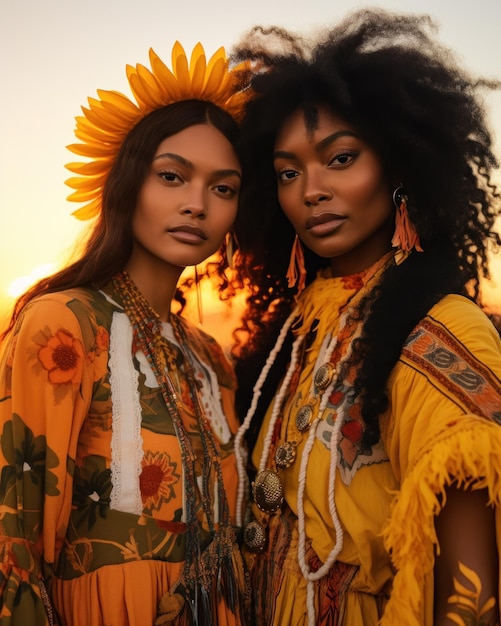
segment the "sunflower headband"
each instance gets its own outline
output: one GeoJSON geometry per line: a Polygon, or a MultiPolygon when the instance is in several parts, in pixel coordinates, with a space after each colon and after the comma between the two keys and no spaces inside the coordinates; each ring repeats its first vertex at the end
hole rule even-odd
{"type": "Polygon", "coordinates": [[[98,215],[101,209],[101,195],[104,184],[126,136],[139,121],[151,112],[178,101],[193,99],[209,101],[225,110],[238,122],[242,116],[244,103],[249,99],[251,91],[241,89],[241,79],[248,67],[245,62],[230,70],[224,47],[219,48],[207,63],[203,46],[199,43],[194,47],[189,64],[185,51],[178,41],[172,48],[172,72],[151,48],[149,52],[151,71],[142,65],[126,66],[126,74],[136,103],[118,91],[97,90],[99,99],[88,97],[88,108],[82,107],[83,116],[77,116],[75,134],[81,142],[67,146],[72,153],[91,159],[86,162],[71,162],[65,167],[78,176],[67,179],[66,184],[75,190],[67,199],[76,202],[86,202],[84,206],[71,213],[80,220],[88,220],[98,215]]]}

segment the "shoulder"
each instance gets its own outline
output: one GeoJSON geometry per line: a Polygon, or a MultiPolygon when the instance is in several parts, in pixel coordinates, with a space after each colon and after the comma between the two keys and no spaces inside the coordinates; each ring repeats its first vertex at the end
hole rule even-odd
{"type": "Polygon", "coordinates": [[[425,395],[438,393],[444,398],[448,398],[465,412],[491,417],[497,421],[501,419],[499,411],[499,399],[501,395],[501,343],[499,335],[491,322],[482,310],[472,302],[460,296],[447,296],[430,310],[428,315],[415,327],[404,344],[400,359],[400,367],[395,368],[401,380],[407,380],[407,386],[412,389],[406,392],[420,395],[418,402],[424,401],[425,395]]]}
{"type": "Polygon", "coordinates": [[[496,329],[483,310],[475,303],[471,300],[463,296],[450,294],[441,300],[429,311],[429,315],[441,321],[447,326],[460,333],[473,327],[482,327],[487,329],[495,335],[498,335],[496,329]]]}
{"type": "Polygon", "coordinates": [[[30,316],[61,316],[72,315],[81,320],[90,316],[98,318],[104,322],[107,318],[111,318],[113,311],[120,308],[108,298],[103,292],[97,289],[80,287],[66,290],[58,292],[48,293],[33,299],[25,308],[23,312],[23,317],[30,316]]]}
{"type": "Polygon", "coordinates": [[[55,336],[72,337],[82,342],[86,349],[91,350],[97,341],[106,346],[113,312],[117,308],[106,297],[103,293],[95,289],[87,288],[76,288],[58,292],[48,293],[35,298],[26,305],[20,315],[13,332],[13,337],[22,336],[28,338],[49,338],[55,336]]]}
{"type": "Polygon", "coordinates": [[[78,303],[89,310],[93,310],[96,304],[106,299],[104,294],[96,289],[81,287],[54,292],[46,293],[35,298],[28,303],[25,308],[26,312],[35,309],[39,312],[41,309],[48,310],[54,309],[56,311],[69,306],[73,303],[78,303]]]}
{"type": "Polygon", "coordinates": [[[427,326],[430,330],[434,329],[436,333],[442,332],[442,337],[450,343],[455,343],[459,345],[476,360],[491,365],[497,373],[498,377],[501,377],[501,339],[497,330],[491,321],[480,307],[467,298],[457,295],[448,295],[435,305],[418,327],[427,326]]]}

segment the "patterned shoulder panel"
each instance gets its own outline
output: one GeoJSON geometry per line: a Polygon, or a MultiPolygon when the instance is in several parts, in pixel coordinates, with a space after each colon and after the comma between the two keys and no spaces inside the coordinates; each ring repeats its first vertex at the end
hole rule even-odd
{"type": "Polygon", "coordinates": [[[400,360],[426,377],[430,383],[466,412],[471,412],[501,424],[501,382],[494,372],[472,354],[443,324],[428,316],[419,323],[409,336],[403,348],[400,360]]]}

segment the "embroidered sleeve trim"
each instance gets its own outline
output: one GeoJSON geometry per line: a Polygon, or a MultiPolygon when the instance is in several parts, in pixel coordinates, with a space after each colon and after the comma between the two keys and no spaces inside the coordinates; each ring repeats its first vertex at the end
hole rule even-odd
{"type": "Polygon", "coordinates": [[[402,352],[401,361],[425,376],[432,385],[454,402],[465,412],[471,412],[501,424],[501,411],[499,400],[501,393],[501,382],[491,370],[477,359],[467,348],[438,321],[426,316],[412,332],[408,338],[402,352]]]}

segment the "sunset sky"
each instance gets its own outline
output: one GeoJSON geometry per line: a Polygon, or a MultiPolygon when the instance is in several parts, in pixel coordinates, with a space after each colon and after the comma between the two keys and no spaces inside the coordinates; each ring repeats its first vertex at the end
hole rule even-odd
{"type": "MultiPolygon", "coordinates": [[[[228,50],[244,31],[256,24],[277,24],[307,33],[317,27],[334,23],[354,9],[372,4],[353,0],[275,0],[229,1],[187,0],[183,2],[168,0],[42,0],[19,0],[2,3],[0,10],[0,50],[2,61],[2,99],[0,123],[0,316],[5,316],[16,295],[37,277],[54,271],[65,259],[86,227],[69,214],[80,205],[65,201],[71,190],[63,183],[70,175],[63,165],[75,159],[64,146],[74,142],[74,119],[89,96],[96,97],[96,89],[115,89],[130,95],[125,75],[125,64],[148,63],[148,51],[151,46],[170,66],[170,51],[177,38],[189,52],[197,41],[201,41],[209,55],[223,44],[228,50]]],[[[492,78],[501,79],[501,0],[382,0],[376,5],[392,10],[429,14],[436,20],[441,40],[456,51],[461,61],[470,69],[492,78]]],[[[501,96],[498,92],[487,97],[497,153],[501,156],[501,96]]],[[[485,284],[485,291],[490,302],[501,309],[501,255],[497,255],[492,268],[499,284],[485,284]]]]}

